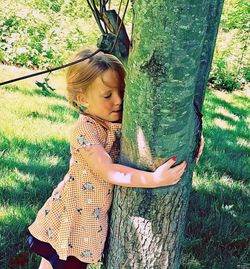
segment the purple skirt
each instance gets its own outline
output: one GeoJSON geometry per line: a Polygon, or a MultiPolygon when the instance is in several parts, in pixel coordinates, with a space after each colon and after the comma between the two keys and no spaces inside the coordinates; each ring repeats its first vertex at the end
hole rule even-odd
{"type": "Polygon", "coordinates": [[[66,261],[62,260],[60,260],[58,255],[57,253],[50,244],[41,241],[37,239],[29,233],[28,232],[28,236],[27,243],[30,250],[35,253],[49,261],[53,268],[54,269],[67,269],[71,268],[78,269],[86,269],[88,264],[86,263],[81,262],[80,260],[73,256],[69,256],[66,261]]]}

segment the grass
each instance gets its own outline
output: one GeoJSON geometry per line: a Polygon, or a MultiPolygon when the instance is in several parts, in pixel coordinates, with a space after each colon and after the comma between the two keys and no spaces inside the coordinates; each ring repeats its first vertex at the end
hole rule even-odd
{"type": "MultiPolygon", "coordinates": [[[[0,188],[0,269],[30,269],[37,268],[39,260],[36,256],[30,256],[25,245],[26,236],[25,232],[28,225],[34,220],[36,213],[50,194],[53,188],[63,176],[67,170],[69,161],[69,148],[67,137],[69,128],[78,115],[67,105],[64,82],[62,78],[63,72],[51,75],[52,86],[56,88],[56,92],[48,97],[43,96],[42,92],[35,87],[35,79],[31,79],[0,88],[0,167],[1,171],[0,188]]],[[[215,91],[208,91],[206,97],[204,108],[204,133],[206,144],[203,155],[195,172],[188,216],[186,235],[182,258],[182,269],[227,269],[250,268],[249,259],[249,180],[250,171],[249,158],[250,149],[249,124],[249,96],[246,90],[230,93],[215,91]]],[[[11,67],[1,67],[1,79],[6,79],[28,71],[11,67]]]]}
{"type": "Polygon", "coordinates": [[[204,134],[206,142],[204,152],[199,164],[195,172],[193,183],[193,189],[190,200],[190,204],[188,214],[188,221],[186,233],[187,237],[183,252],[183,268],[194,269],[206,268],[223,269],[250,268],[249,259],[250,218],[249,211],[250,147],[250,136],[249,132],[250,114],[250,101],[248,92],[238,91],[231,93],[216,91],[208,91],[206,97],[203,114],[204,114],[204,134]]]}
{"type": "MultiPolygon", "coordinates": [[[[0,98],[0,108],[1,114],[0,123],[1,127],[0,138],[0,150],[1,170],[0,193],[1,204],[0,211],[0,227],[1,241],[0,268],[18,268],[17,264],[28,259],[25,246],[27,225],[33,221],[37,211],[51,193],[53,187],[62,178],[68,167],[69,155],[69,146],[67,140],[67,130],[76,117],[76,113],[68,107],[66,99],[63,93],[63,89],[59,87],[60,81],[55,77],[53,77],[54,85],[58,90],[51,97],[45,97],[40,90],[35,89],[35,85],[33,80],[28,80],[19,84],[11,85],[1,89],[0,98]],[[13,253],[13,248],[17,251],[13,253]]],[[[30,264],[31,268],[36,268],[37,258],[30,264]]],[[[6,67],[2,69],[4,74],[13,72],[6,67]]]]}

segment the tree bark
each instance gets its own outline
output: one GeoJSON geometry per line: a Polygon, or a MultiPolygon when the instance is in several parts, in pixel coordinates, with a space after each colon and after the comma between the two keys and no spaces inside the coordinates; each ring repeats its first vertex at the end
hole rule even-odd
{"type": "Polygon", "coordinates": [[[210,68],[219,21],[221,12],[217,12],[213,22],[209,22],[211,13],[211,6],[217,10],[222,8],[222,1],[210,0],[205,1],[185,0],[170,1],[162,0],[133,0],[132,5],[134,15],[132,40],[133,48],[129,56],[124,109],[120,163],[141,169],[152,171],[161,163],[172,157],[177,156],[177,161],[187,160],[188,164],[186,171],[181,180],[176,186],[152,189],[127,188],[115,187],[110,228],[110,238],[108,242],[108,255],[105,260],[105,267],[109,269],[128,268],[138,269],[147,268],[172,269],[179,268],[180,260],[180,251],[184,232],[186,215],[192,182],[192,175],[198,147],[197,142],[197,137],[199,133],[200,121],[194,103],[198,101],[197,110],[201,110],[208,73],[210,68]],[[205,45],[211,53],[204,55],[205,45]]]}
{"type": "Polygon", "coordinates": [[[209,5],[209,9],[207,13],[207,27],[205,36],[203,40],[202,50],[196,82],[195,89],[195,101],[200,111],[201,111],[204,99],[206,85],[211,67],[212,66],[212,62],[216,40],[218,32],[220,19],[222,13],[223,5],[223,0],[216,0],[214,1],[210,1],[209,5]]]}

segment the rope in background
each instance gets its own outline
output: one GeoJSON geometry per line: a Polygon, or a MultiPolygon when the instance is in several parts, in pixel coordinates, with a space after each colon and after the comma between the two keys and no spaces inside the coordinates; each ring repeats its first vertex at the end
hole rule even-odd
{"type": "MultiPolygon", "coordinates": [[[[103,35],[103,36],[107,36],[106,37],[100,45],[98,49],[89,56],[70,63],[53,68],[42,71],[28,75],[16,78],[2,82],[0,82],[0,86],[1,86],[12,83],[17,81],[22,80],[36,76],[37,76],[59,70],[78,63],[83,61],[93,56],[99,52],[102,51],[105,53],[112,53],[113,49],[114,49],[118,39],[120,32],[128,6],[129,0],[127,0],[126,6],[121,20],[119,26],[118,25],[118,19],[117,21],[115,37],[114,39],[112,36],[115,33],[108,33],[107,26],[105,22],[102,18],[103,14],[106,10],[106,4],[110,1],[106,0],[101,0],[100,3],[100,11],[98,10],[96,5],[95,4],[94,0],[89,0],[87,0],[87,2],[103,35]],[[110,46],[106,46],[105,42],[106,42],[107,38],[108,38],[108,42],[111,42],[110,46]],[[103,22],[105,28],[104,30],[101,21],[103,22]],[[93,3],[91,5],[90,1],[93,3]]],[[[122,0],[121,0],[119,8],[119,12],[120,14],[121,3],[122,5],[122,0]]]]}
{"type": "Polygon", "coordinates": [[[43,71],[42,71],[28,75],[17,78],[3,82],[0,83],[0,87],[1,86],[11,83],[21,80],[29,78],[40,75],[47,73],[49,73],[53,71],[59,70],[67,67],[78,63],[83,61],[93,56],[102,50],[100,49],[98,49],[90,55],[86,57],[82,58],[70,63],[54,68],[43,71]]]}

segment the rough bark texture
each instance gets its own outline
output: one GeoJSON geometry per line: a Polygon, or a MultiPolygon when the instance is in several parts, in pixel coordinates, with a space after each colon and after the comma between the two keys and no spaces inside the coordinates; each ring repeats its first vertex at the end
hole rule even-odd
{"type": "Polygon", "coordinates": [[[164,160],[177,156],[177,161],[188,160],[188,168],[181,181],[176,186],[153,189],[124,188],[116,187],[113,202],[108,256],[105,261],[107,269],[129,268],[138,269],[147,268],[172,269],[179,268],[181,243],[182,243],[194,164],[194,159],[197,149],[196,137],[198,132],[199,120],[195,112],[194,103],[196,96],[200,109],[202,105],[207,77],[211,64],[218,24],[221,12],[217,12],[213,23],[209,22],[213,12],[222,8],[222,1],[210,0],[203,1],[187,0],[168,1],[164,0],[133,0],[134,19],[133,24],[133,49],[130,54],[128,65],[128,73],[124,111],[122,135],[121,163],[127,165],[147,170],[153,170],[164,160]],[[207,53],[204,57],[204,49],[207,53]]]}
{"type": "Polygon", "coordinates": [[[215,44],[219,26],[220,19],[222,11],[223,5],[223,0],[216,0],[214,1],[210,1],[209,5],[209,9],[207,15],[207,28],[205,36],[203,40],[203,46],[201,55],[199,68],[196,81],[195,92],[195,100],[200,111],[204,102],[205,89],[209,74],[211,68],[214,51],[215,44]]]}

